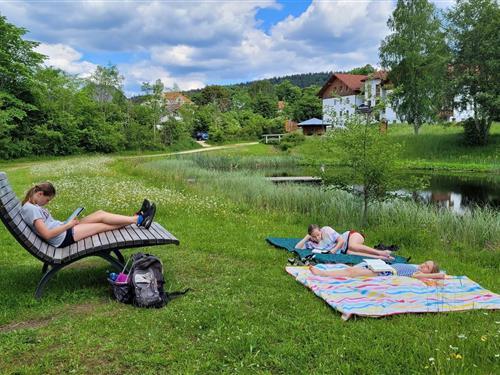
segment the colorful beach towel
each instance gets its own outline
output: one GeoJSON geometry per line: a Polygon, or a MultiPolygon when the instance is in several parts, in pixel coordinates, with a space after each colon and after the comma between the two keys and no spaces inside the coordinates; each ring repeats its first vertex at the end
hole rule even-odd
{"type": "MultiPolygon", "coordinates": [[[[442,280],[419,280],[415,278],[397,276],[352,278],[343,277],[339,278],[315,276],[305,267],[286,267],[287,272],[342,314],[342,318],[346,320],[355,315],[366,317],[379,317],[397,314],[460,311],[476,309],[500,309],[500,295],[490,292],[465,276],[449,276],[442,280]]],[[[316,266],[322,269],[341,269],[347,267],[341,264],[316,266]]]]}
{"type": "MultiPolygon", "coordinates": [[[[302,261],[307,257],[314,256],[314,260],[318,263],[332,263],[355,264],[362,262],[365,257],[355,255],[341,254],[313,254],[311,250],[307,249],[296,249],[295,245],[302,239],[298,238],[289,238],[267,237],[266,241],[276,247],[285,249],[290,252],[294,252],[302,261]]],[[[408,259],[397,255],[393,255],[395,259],[391,261],[387,261],[387,263],[407,263],[408,259]]]]}

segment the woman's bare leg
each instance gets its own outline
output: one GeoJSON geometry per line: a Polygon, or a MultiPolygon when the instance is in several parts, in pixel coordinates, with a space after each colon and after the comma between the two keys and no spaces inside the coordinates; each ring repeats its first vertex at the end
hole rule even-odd
{"type": "Polygon", "coordinates": [[[73,237],[76,242],[80,240],[102,232],[108,231],[121,228],[127,224],[119,225],[112,225],[101,223],[83,223],[81,222],[73,227],[73,237]]]}
{"type": "Polygon", "coordinates": [[[369,254],[361,252],[356,252],[349,250],[345,253],[351,255],[356,255],[361,256],[367,258],[379,259],[388,260],[392,260],[393,258],[389,256],[385,255],[377,255],[369,254]]]}
{"type": "Polygon", "coordinates": [[[362,235],[358,233],[354,233],[349,236],[348,249],[347,253],[350,254],[365,256],[368,254],[371,257],[383,259],[395,259],[391,256],[391,252],[387,250],[378,250],[365,245],[364,244],[364,239],[362,235]]]}
{"type": "Polygon", "coordinates": [[[124,226],[125,225],[137,223],[138,215],[131,216],[127,216],[110,213],[102,210],[99,210],[91,214],[80,220],[80,224],[101,223],[103,224],[124,226]]]}
{"type": "Polygon", "coordinates": [[[310,266],[309,269],[314,275],[322,276],[339,277],[348,277],[371,276],[376,276],[376,273],[368,269],[361,267],[350,267],[346,269],[338,270],[322,270],[318,269],[313,266],[310,266]]]}

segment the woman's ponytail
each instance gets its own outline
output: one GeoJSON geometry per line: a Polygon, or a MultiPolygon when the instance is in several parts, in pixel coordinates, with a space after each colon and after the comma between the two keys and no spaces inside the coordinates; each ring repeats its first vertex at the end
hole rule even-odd
{"type": "Polygon", "coordinates": [[[44,196],[50,196],[52,197],[56,195],[56,191],[54,186],[49,182],[44,182],[35,185],[28,190],[22,202],[23,205],[29,201],[36,192],[42,191],[44,196]]]}

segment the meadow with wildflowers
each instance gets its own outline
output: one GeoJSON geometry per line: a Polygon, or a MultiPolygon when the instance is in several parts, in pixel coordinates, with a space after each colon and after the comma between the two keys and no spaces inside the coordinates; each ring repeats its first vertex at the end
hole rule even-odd
{"type": "MultiPolygon", "coordinates": [[[[0,298],[0,373],[33,374],[88,373],[117,374],[203,373],[380,374],[390,373],[493,374],[500,372],[500,312],[488,311],[403,315],[380,319],[355,319],[344,323],[338,314],[284,272],[288,254],[268,246],[263,239],[268,235],[301,237],[310,221],[345,230],[359,224],[360,203],[345,192],[319,189],[315,187],[272,185],[253,167],[255,163],[277,169],[289,163],[271,147],[257,145],[219,153],[215,158],[196,156],[126,159],[108,156],[94,156],[29,163],[3,166],[19,198],[34,181],[51,180],[59,191],[48,207],[55,217],[65,217],[78,205],[84,205],[87,212],[100,209],[126,214],[134,213],[145,196],[158,204],[157,220],[180,240],[182,245],[146,248],[163,260],[168,291],[189,287],[193,290],[163,309],[147,310],[120,304],[110,299],[105,276],[109,266],[99,259],[88,259],[74,264],[51,280],[41,302],[33,300],[33,293],[40,276],[41,264],[19,246],[5,228],[0,227],[0,298]]],[[[492,291],[499,292],[500,234],[499,213],[483,208],[461,217],[408,202],[381,203],[365,231],[370,245],[380,242],[401,244],[401,254],[412,257],[415,263],[434,258],[449,274],[466,275],[492,291]]]]}

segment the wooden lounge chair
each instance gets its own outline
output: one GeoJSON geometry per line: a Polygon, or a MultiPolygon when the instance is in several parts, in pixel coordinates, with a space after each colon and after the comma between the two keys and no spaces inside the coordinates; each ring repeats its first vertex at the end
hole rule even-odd
{"type": "Polygon", "coordinates": [[[60,270],[66,266],[79,260],[91,256],[97,256],[103,258],[120,271],[124,265],[124,258],[119,249],[168,244],[179,244],[178,240],[158,223],[153,223],[149,229],[132,225],[119,229],[101,233],[81,240],[69,246],[62,248],[57,248],[47,243],[26,225],[21,215],[21,203],[13,191],[4,172],[0,172],[0,219],[18,242],[32,255],[43,262],[42,272],[43,276],[39,282],[35,292],[35,298],[39,299],[42,295],[45,284],[60,270]]]}

